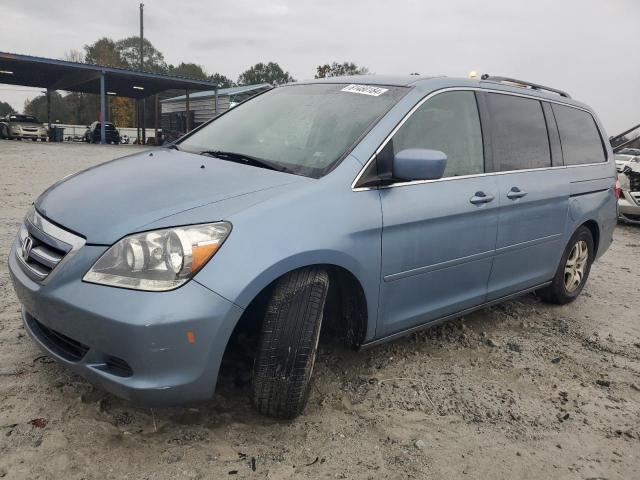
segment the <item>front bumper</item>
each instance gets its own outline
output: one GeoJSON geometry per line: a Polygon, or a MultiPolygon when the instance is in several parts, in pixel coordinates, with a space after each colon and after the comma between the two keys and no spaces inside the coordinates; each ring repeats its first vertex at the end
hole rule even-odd
{"type": "Polygon", "coordinates": [[[19,132],[12,132],[11,135],[13,138],[20,139],[35,139],[46,140],[48,136],[46,133],[28,132],[21,131],[19,132]]]}
{"type": "Polygon", "coordinates": [[[9,268],[15,291],[23,307],[22,314],[27,331],[43,351],[70,369],[117,396],[148,406],[166,406],[206,400],[213,395],[219,368],[227,341],[242,313],[242,309],[193,280],[178,289],[167,292],[143,292],[85,283],[80,280],[86,271],[107,248],[96,246],[84,246],[57,271],[49,283],[38,283],[25,274],[16,256],[17,241],[13,243],[9,257],[9,268]],[[79,348],[74,354],[73,344],[79,348]]]}

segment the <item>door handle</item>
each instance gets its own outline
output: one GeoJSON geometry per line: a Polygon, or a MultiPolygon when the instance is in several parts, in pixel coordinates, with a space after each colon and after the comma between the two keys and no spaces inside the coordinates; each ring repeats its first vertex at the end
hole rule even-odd
{"type": "Polygon", "coordinates": [[[507,198],[514,200],[521,198],[527,195],[527,192],[525,192],[521,190],[517,187],[512,187],[510,191],[507,194],[507,198]]]}
{"type": "Polygon", "coordinates": [[[479,192],[476,192],[474,196],[473,196],[469,199],[470,203],[477,205],[484,204],[488,203],[494,200],[495,197],[492,195],[487,195],[483,192],[481,191],[477,191],[479,192]]]}

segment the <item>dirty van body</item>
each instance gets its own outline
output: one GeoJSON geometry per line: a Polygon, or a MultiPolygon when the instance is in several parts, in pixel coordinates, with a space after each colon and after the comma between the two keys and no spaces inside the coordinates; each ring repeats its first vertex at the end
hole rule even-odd
{"type": "Polygon", "coordinates": [[[171,146],[115,160],[64,179],[45,191],[27,214],[9,254],[9,266],[27,331],[47,354],[115,395],[152,407],[204,401],[213,395],[223,355],[231,339],[243,334],[256,337],[252,375],[252,403],[261,413],[291,419],[305,407],[321,327],[331,325],[355,348],[371,346],[533,290],[550,302],[564,304],[576,299],[587,280],[592,262],[609,248],[616,223],[616,168],[604,131],[593,111],[564,93],[536,85],[491,77],[482,81],[439,77],[357,76],[303,82],[272,88],[200,127],[171,146]]]}

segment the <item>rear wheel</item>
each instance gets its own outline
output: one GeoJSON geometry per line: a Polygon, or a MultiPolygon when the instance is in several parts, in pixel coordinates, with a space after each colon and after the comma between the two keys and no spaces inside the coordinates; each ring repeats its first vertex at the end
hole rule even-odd
{"type": "Polygon", "coordinates": [[[572,302],[581,292],[588,278],[593,260],[594,256],[594,245],[592,233],[588,228],[581,226],[574,234],[568,244],[563,255],[551,285],[539,291],[539,296],[550,303],[561,304],[566,304],[572,302]]]}
{"type": "Polygon", "coordinates": [[[252,400],[255,407],[260,413],[276,418],[291,419],[302,413],[307,402],[322,320],[323,312],[329,285],[329,277],[324,269],[316,267],[298,269],[286,275],[277,281],[266,309],[253,370],[252,400]]]}

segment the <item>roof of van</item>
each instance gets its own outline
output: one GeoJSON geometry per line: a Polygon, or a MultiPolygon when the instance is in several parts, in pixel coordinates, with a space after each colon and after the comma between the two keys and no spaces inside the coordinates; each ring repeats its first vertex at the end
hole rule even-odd
{"type": "Polygon", "coordinates": [[[537,89],[496,81],[490,78],[485,80],[464,78],[449,77],[442,75],[373,75],[362,75],[331,77],[301,81],[296,83],[342,83],[372,85],[381,85],[407,87],[416,87],[428,90],[452,87],[464,87],[488,89],[506,91],[518,94],[524,94],[581,107],[591,110],[588,106],[569,97],[562,96],[551,91],[537,89]]]}
{"type": "Polygon", "coordinates": [[[423,80],[427,80],[435,78],[441,78],[444,76],[436,75],[382,75],[372,74],[370,75],[361,75],[343,76],[329,77],[303,81],[298,83],[353,83],[369,85],[406,86],[409,86],[423,80]]]}

